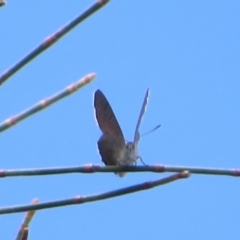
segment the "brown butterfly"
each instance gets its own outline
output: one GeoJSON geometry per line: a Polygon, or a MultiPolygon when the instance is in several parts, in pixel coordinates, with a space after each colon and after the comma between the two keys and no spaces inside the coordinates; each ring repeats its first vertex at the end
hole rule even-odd
{"type": "MultiPolygon", "coordinates": [[[[104,95],[100,90],[97,90],[94,95],[94,103],[95,113],[98,124],[100,128],[103,133],[97,143],[98,145],[99,152],[105,165],[117,165],[124,166],[133,165],[140,157],[138,154],[138,143],[140,139],[139,129],[144,112],[145,112],[149,94],[149,89],[147,89],[142,106],[135,130],[134,138],[133,142],[126,142],[122,131],[111,107],[108,101],[104,95]]],[[[117,172],[116,174],[122,177],[126,174],[123,172],[117,172]]]]}

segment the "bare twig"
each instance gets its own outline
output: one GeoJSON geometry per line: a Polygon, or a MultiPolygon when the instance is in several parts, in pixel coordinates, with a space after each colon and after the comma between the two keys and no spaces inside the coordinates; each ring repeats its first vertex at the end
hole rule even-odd
{"type": "Polygon", "coordinates": [[[22,59],[9,69],[3,73],[0,77],[0,85],[4,82],[11,76],[24,66],[33,59],[41,53],[52,45],[63,36],[71,30],[81,22],[98,10],[102,7],[107,3],[110,1],[108,0],[98,0],[85,11],[69,23],[53,34],[45,39],[39,46],[28,54],[22,59]]]}
{"type": "Polygon", "coordinates": [[[20,238],[17,240],[28,240],[29,229],[28,228],[24,228],[21,235],[20,234],[20,238]]]}
{"type": "Polygon", "coordinates": [[[170,172],[181,172],[186,170],[194,174],[218,175],[232,176],[236,177],[240,177],[240,169],[230,169],[208,168],[199,167],[181,166],[156,165],[146,166],[104,166],[88,164],[84,166],[66,167],[45,168],[39,169],[33,169],[11,170],[0,170],[0,177],[7,177],[28,176],[51,175],[61,174],[84,173],[93,173],[100,172],[100,173],[121,171],[128,172],[153,172],[157,173],[170,172]]]}
{"type": "Polygon", "coordinates": [[[95,78],[95,74],[92,73],[87,75],[82,78],[77,82],[70,85],[60,92],[51,97],[42,100],[38,103],[29,109],[24,111],[21,113],[6,120],[2,123],[0,125],[0,132],[1,132],[14,125],[20,121],[45,108],[49,106],[55,102],[69,95],[89,83],[95,78]]]}
{"type": "MultiPolygon", "coordinates": [[[[18,231],[18,232],[17,236],[15,240],[26,240],[28,237],[28,228],[31,221],[36,211],[35,210],[31,210],[27,212],[23,221],[18,231]]],[[[32,202],[32,204],[37,204],[39,202],[38,199],[34,199],[32,202]]]]}
{"type": "Polygon", "coordinates": [[[36,210],[40,210],[45,209],[65,206],[70,205],[87,203],[88,202],[98,201],[123,195],[133,193],[138,191],[145,190],[175,181],[180,179],[189,177],[189,172],[187,171],[183,171],[183,172],[175,174],[165,178],[153,181],[150,181],[124,188],[111,191],[95,195],[85,196],[77,196],[73,198],[69,199],[54,201],[48,202],[32,205],[26,205],[11,207],[1,208],[0,210],[0,214],[7,214],[27,211],[36,210]]]}

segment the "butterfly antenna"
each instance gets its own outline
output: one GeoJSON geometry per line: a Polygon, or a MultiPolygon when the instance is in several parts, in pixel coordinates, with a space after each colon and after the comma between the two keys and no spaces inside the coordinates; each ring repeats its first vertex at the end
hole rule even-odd
{"type": "Polygon", "coordinates": [[[140,160],[144,166],[149,166],[146,164],[145,163],[141,157],[139,157],[140,160]]]}
{"type": "Polygon", "coordinates": [[[149,134],[153,132],[162,126],[160,124],[156,126],[156,127],[149,131],[141,135],[141,137],[142,137],[149,134]]]}

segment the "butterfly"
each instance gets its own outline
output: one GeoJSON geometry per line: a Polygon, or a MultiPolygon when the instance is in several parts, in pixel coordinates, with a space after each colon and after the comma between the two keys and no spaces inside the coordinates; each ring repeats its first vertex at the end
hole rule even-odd
{"type": "MultiPolygon", "coordinates": [[[[94,97],[94,102],[95,114],[99,127],[103,133],[97,142],[98,146],[99,152],[105,165],[110,165],[127,166],[135,164],[137,160],[141,158],[138,154],[138,145],[140,138],[139,128],[142,120],[143,115],[146,109],[147,104],[150,91],[147,89],[143,102],[137,123],[135,130],[133,142],[126,142],[122,131],[114,113],[108,101],[104,95],[101,90],[96,90],[94,97]]],[[[122,177],[127,173],[121,172],[115,172],[118,176],[122,177]]]]}

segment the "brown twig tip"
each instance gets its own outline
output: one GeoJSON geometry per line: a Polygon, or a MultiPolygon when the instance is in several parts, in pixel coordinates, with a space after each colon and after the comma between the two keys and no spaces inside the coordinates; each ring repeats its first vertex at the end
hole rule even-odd
{"type": "Polygon", "coordinates": [[[6,1],[4,0],[0,0],[0,7],[4,6],[5,4],[6,6],[6,1]]]}
{"type": "MultiPolygon", "coordinates": [[[[18,231],[17,236],[15,240],[27,240],[28,238],[28,228],[31,221],[36,211],[37,210],[28,210],[26,214],[22,223],[18,231]]],[[[39,200],[37,199],[33,199],[31,203],[31,205],[37,205],[39,202],[39,200]]]]}
{"type": "Polygon", "coordinates": [[[190,172],[186,170],[181,172],[180,171],[179,176],[181,178],[186,178],[190,177],[190,172]]]}
{"type": "Polygon", "coordinates": [[[106,4],[111,0],[98,0],[98,3],[101,5],[105,5],[106,4]]]}
{"type": "MultiPolygon", "coordinates": [[[[31,210],[27,212],[24,220],[23,223],[24,228],[28,227],[36,211],[35,210],[31,210]]],[[[37,199],[33,199],[32,204],[38,204],[39,202],[39,200],[37,199]]]]}
{"type": "Polygon", "coordinates": [[[87,83],[90,83],[92,80],[93,82],[93,80],[96,76],[96,74],[95,73],[91,73],[87,75],[81,80],[87,83]]]}
{"type": "Polygon", "coordinates": [[[96,74],[95,73],[91,73],[78,80],[78,82],[72,84],[67,87],[66,90],[67,90],[69,94],[88,84],[93,81],[96,76],[96,74]]]}
{"type": "MultiPolygon", "coordinates": [[[[19,239],[20,240],[28,240],[28,236],[29,230],[28,228],[24,228],[22,232],[22,234],[19,239]]],[[[17,238],[17,240],[18,240],[18,239],[17,238]]]]}

